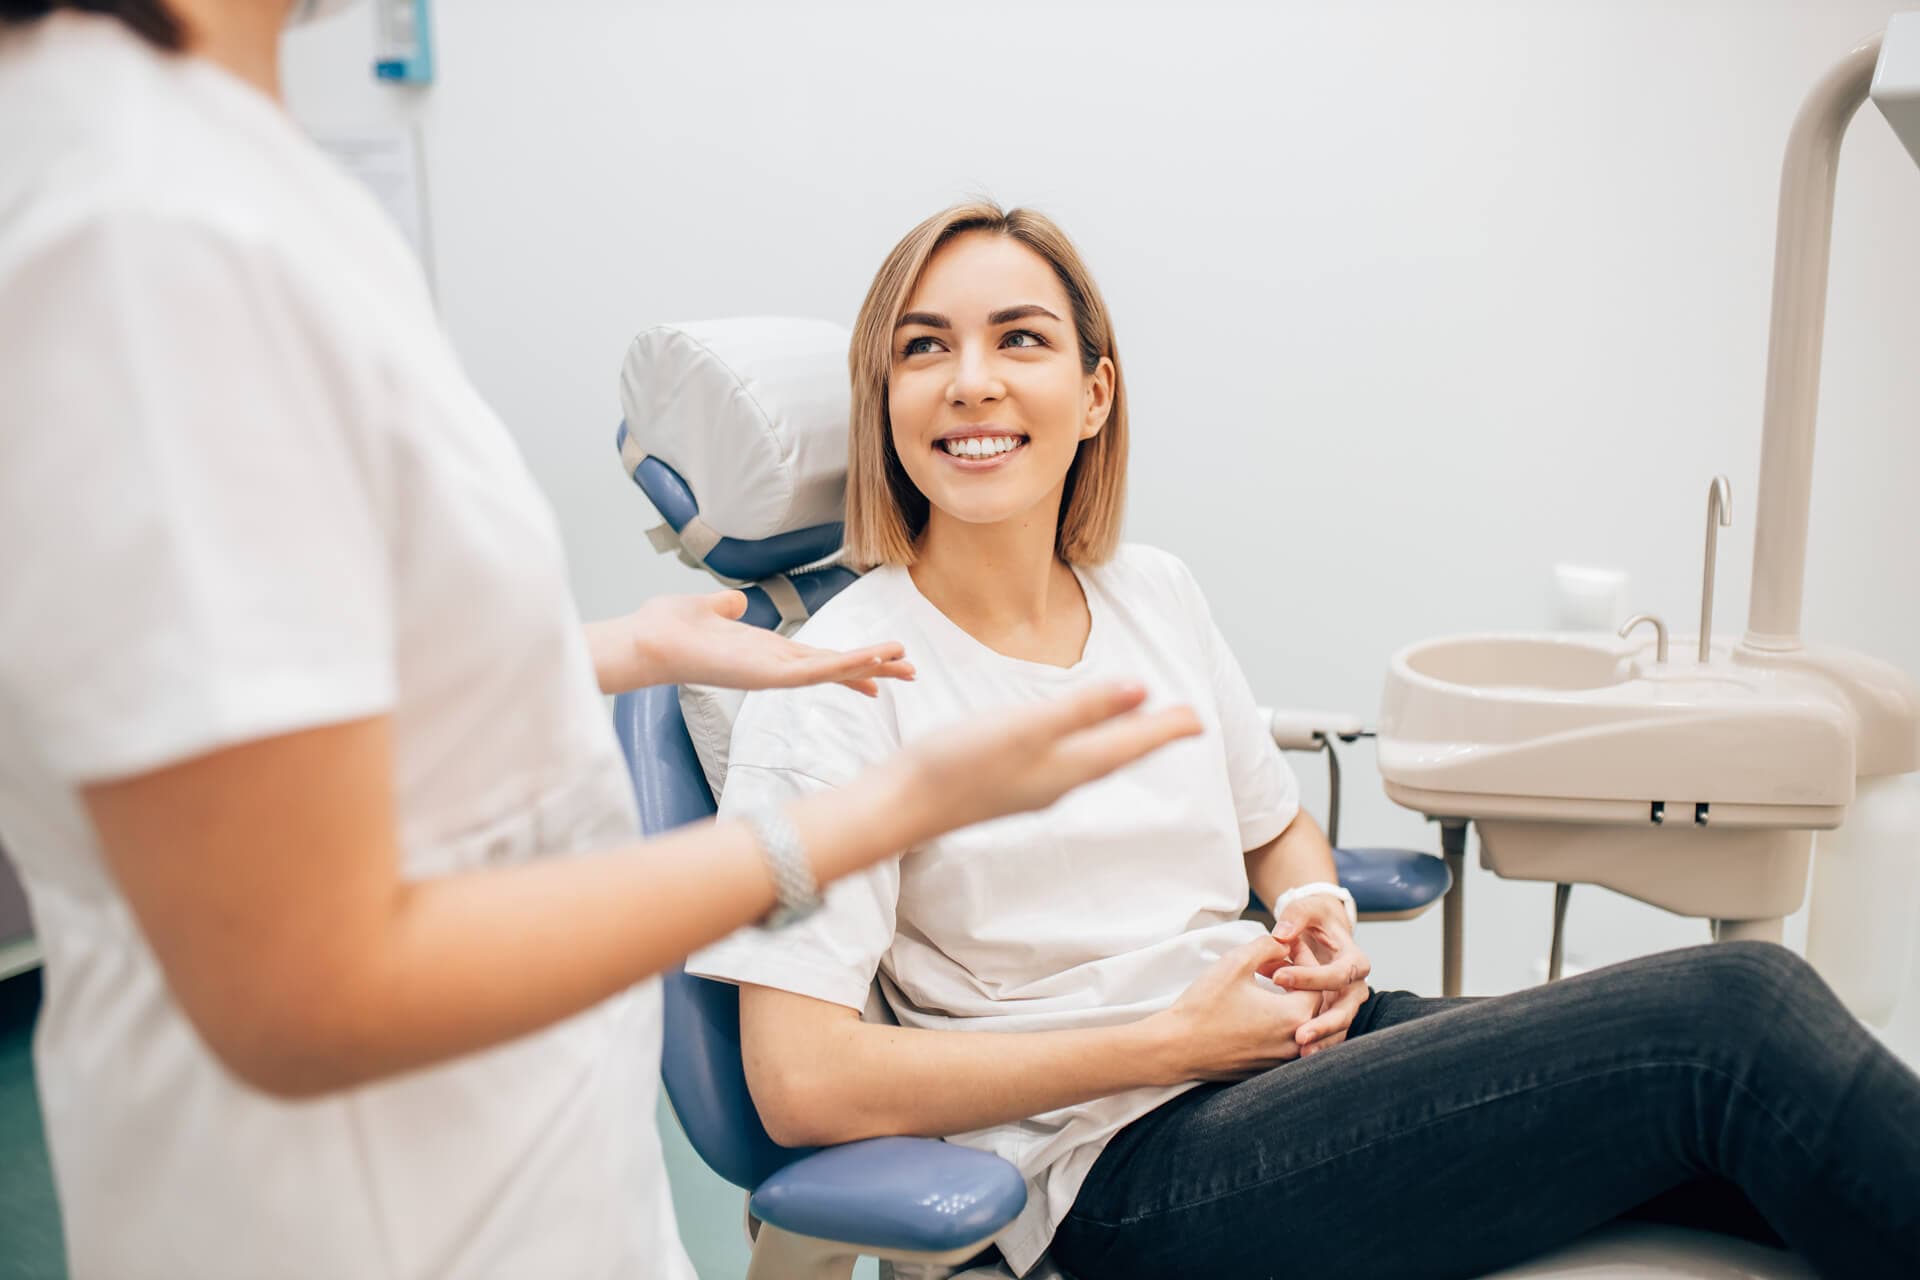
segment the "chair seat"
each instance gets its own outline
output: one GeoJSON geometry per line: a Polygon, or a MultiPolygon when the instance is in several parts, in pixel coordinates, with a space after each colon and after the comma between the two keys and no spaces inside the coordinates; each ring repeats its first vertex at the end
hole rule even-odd
{"type": "Polygon", "coordinates": [[[1485,1280],[1546,1280],[1553,1277],[1581,1277],[1585,1280],[1602,1280],[1607,1277],[1666,1278],[1673,1280],[1810,1280],[1817,1274],[1797,1255],[1732,1236],[1662,1224],[1620,1221],[1603,1226],[1576,1241],[1530,1261],[1492,1273],[1485,1280]]]}
{"type": "MultiPolygon", "coordinates": [[[[1812,1280],[1816,1273],[1796,1255],[1718,1233],[1649,1223],[1616,1222],[1601,1227],[1574,1242],[1528,1262],[1487,1274],[1485,1280],[1661,1280],[1812,1280]]],[[[1013,1273],[1003,1266],[979,1267],[958,1274],[952,1280],[1009,1280],[1013,1273]]]]}
{"type": "Polygon", "coordinates": [[[887,1250],[935,1252],[964,1248],[990,1238],[1017,1216],[1027,1202],[1025,1184],[1014,1166],[990,1153],[931,1139],[891,1137],[866,1140],[829,1148],[797,1161],[766,1179],[750,1199],[752,1215],[793,1234],[887,1250]]]}
{"type": "Polygon", "coordinates": [[[1333,849],[1339,882],[1353,894],[1359,914],[1397,914],[1421,910],[1443,896],[1452,885],[1451,873],[1442,857],[1418,851],[1388,848],[1333,849]]]}

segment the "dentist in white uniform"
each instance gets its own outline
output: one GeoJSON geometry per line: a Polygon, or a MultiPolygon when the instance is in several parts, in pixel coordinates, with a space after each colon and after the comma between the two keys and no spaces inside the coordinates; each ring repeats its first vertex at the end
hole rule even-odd
{"type": "Polygon", "coordinates": [[[1065,790],[1198,728],[1186,711],[1130,714],[1142,692],[1117,685],[908,752],[837,793],[643,843],[602,693],[682,679],[754,687],[911,677],[898,645],[827,654],[737,624],[737,594],[656,599],[625,618],[582,625],[571,597],[556,521],[503,427],[466,380],[408,251],[371,201],[299,133],[278,102],[277,50],[285,21],[345,5],[265,0],[0,0],[0,839],[20,866],[46,959],[37,1077],[75,1277],[687,1277],[653,1121],[661,1028],[657,975],[696,948],[947,829],[1049,803],[1065,790]]]}

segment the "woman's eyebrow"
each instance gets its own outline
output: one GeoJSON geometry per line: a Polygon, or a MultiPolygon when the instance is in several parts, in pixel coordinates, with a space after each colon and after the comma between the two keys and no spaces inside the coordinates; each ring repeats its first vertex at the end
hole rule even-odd
{"type": "Polygon", "coordinates": [[[1024,304],[993,312],[988,318],[989,326],[995,326],[1037,316],[1043,316],[1058,322],[1060,318],[1046,308],[1036,304],[1024,304]]]}
{"type": "MultiPolygon", "coordinates": [[[[1059,317],[1046,308],[1037,304],[1023,304],[992,312],[988,318],[988,325],[995,326],[1040,315],[1059,323],[1059,317]]],[[[896,324],[896,328],[915,325],[937,329],[951,329],[951,322],[944,314],[918,311],[903,314],[896,324]]]]}

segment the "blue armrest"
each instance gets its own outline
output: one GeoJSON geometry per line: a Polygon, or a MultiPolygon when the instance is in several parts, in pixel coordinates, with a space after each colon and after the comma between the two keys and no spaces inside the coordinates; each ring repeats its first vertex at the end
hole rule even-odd
{"type": "Polygon", "coordinates": [[[996,1155],[931,1139],[886,1137],[829,1148],[797,1161],[770,1176],[751,1197],[750,1210],[757,1218],[791,1233],[877,1249],[934,1252],[964,1248],[986,1241],[1014,1219],[1026,1204],[1026,1187],[1016,1168],[996,1155]]]}
{"type": "Polygon", "coordinates": [[[1444,895],[1452,885],[1451,873],[1443,859],[1431,854],[1409,850],[1383,848],[1333,849],[1339,882],[1353,894],[1358,912],[1388,914],[1421,909],[1444,895]]]}
{"type": "MultiPolygon", "coordinates": [[[[1362,917],[1373,914],[1390,915],[1420,910],[1446,894],[1452,884],[1452,875],[1443,858],[1419,851],[1385,848],[1333,848],[1338,882],[1354,896],[1356,910],[1362,917]]],[[[1252,893],[1248,902],[1251,909],[1266,910],[1257,893],[1252,893]]]]}

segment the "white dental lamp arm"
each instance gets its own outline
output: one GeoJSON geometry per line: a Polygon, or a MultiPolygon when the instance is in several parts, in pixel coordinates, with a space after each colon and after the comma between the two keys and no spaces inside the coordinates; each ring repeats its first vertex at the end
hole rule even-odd
{"type": "Polygon", "coordinates": [[[1920,164],[1920,11],[1893,15],[1884,34],[1865,39],[1829,71],[1810,92],[1793,124],[1782,170],[1759,486],[1755,512],[1755,544],[1748,627],[1743,647],[1775,654],[1799,650],[1815,425],[1828,281],[1835,179],[1843,136],[1857,109],[1870,93],[1910,155],[1920,164]]]}

